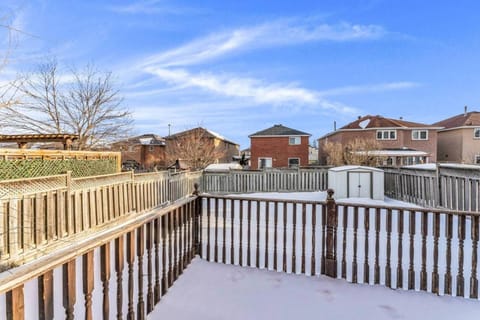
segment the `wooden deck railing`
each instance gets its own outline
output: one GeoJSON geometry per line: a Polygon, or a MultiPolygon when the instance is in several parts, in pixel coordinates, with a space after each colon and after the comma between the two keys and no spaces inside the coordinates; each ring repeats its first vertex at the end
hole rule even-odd
{"type": "Polygon", "coordinates": [[[103,225],[129,215],[141,213],[166,203],[180,199],[192,193],[194,183],[200,180],[202,172],[171,174],[163,172],[135,175],[131,172],[74,179],[68,174],[42,178],[0,181],[0,263],[13,262],[21,263],[58,247],[75,234],[94,230],[103,225]]]}
{"type": "Polygon", "coordinates": [[[200,237],[202,245],[199,252],[203,258],[212,261],[309,275],[322,274],[345,279],[353,283],[382,284],[388,287],[427,291],[438,294],[462,296],[478,299],[477,261],[480,213],[418,208],[409,208],[338,203],[331,199],[316,202],[203,195],[200,237]]]}
{"type": "Polygon", "coordinates": [[[198,223],[195,197],[189,197],[165,208],[158,208],[103,225],[87,238],[83,236],[69,240],[69,246],[42,257],[30,263],[0,274],[0,294],[6,294],[6,310],[1,311],[0,317],[13,320],[66,318],[105,319],[144,319],[178,278],[194,256],[198,237],[196,232],[198,223]],[[38,283],[38,293],[26,286],[30,280],[38,283]],[[83,293],[83,300],[79,295],[83,293]]]}

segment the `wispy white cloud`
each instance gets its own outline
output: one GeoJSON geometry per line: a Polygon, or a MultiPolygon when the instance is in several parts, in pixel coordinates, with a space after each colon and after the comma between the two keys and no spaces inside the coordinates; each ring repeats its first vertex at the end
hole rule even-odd
{"type": "Polygon", "coordinates": [[[320,91],[319,94],[324,97],[331,96],[336,96],[354,94],[372,93],[390,91],[406,89],[409,89],[421,86],[421,84],[416,82],[402,81],[404,82],[395,82],[375,84],[368,85],[348,86],[336,88],[320,91]]]}
{"type": "Polygon", "coordinates": [[[165,1],[157,0],[143,0],[139,1],[134,1],[128,4],[124,5],[117,5],[107,7],[111,11],[124,14],[182,14],[191,11],[192,9],[176,6],[168,5],[165,1]]]}
{"type": "Polygon", "coordinates": [[[211,34],[205,37],[197,39],[180,47],[153,55],[144,60],[144,65],[155,65],[164,67],[193,65],[205,62],[232,53],[244,50],[266,47],[292,45],[301,43],[321,41],[338,41],[336,42],[375,39],[384,36],[386,32],[383,27],[375,25],[356,25],[347,23],[331,24],[298,21],[298,19],[282,19],[251,27],[239,28],[229,31],[211,34]]]}

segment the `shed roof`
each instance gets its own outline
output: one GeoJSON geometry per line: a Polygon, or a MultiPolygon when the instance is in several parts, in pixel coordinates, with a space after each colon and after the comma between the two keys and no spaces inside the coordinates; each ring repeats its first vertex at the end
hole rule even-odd
{"type": "Polygon", "coordinates": [[[370,171],[383,172],[383,170],[377,168],[364,166],[350,165],[345,165],[347,166],[342,166],[331,168],[328,170],[333,172],[348,171],[356,171],[354,170],[370,171]]]}
{"type": "Polygon", "coordinates": [[[271,127],[257,132],[253,134],[249,135],[249,137],[266,136],[311,136],[311,134],[294,129],[284,126],[280,124],[277,124],[271,127]]]}

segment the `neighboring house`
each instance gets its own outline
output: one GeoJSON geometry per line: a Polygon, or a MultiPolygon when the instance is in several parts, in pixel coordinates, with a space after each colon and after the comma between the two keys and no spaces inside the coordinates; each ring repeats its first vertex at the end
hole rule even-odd
{"type": "Polygon", "coordinates": [[[228,163],[233,161],[234,157],[238,157],[239,153],[239,144],[229,140],[219,134],[205,128],[199,127],[173,134],[165,138],[166,142],[166,150],[168,161],[174,161],[178,159],[184,160],[190,163],[191,167],[196,169],[205,167],[209,164],[214,163],[228,163]]]}
{"type": "Polygon", "coordinates": [[[468,112],[466,106],[464,113],[452,117],[436,123],[433,125],[445,127],[438,132],[438,155],[437,160],[440,162],[450,162],[470,164],[480,164],[480,112],[476,111],[468,112]]]}
{"type": "Polygon", "coordinates": [[[309,164],[317,164],[318,162],[318,148],[313,146],[309,146],[309,153],[308,157],[309,161],[309,164]]]}
{"type": "Polygon", "coordinates": [[[359,118],[343,127],[324,136],[318,139],[319,153],[319,160],[320,164],[327,164],[329,155],[325,147],[328,142],[341,144],[343,150],[350,147],[354,141],[370,141],[376,146],[375,150],[368,150],[354,151],[360,153],[367,153],[368,155],[377,159],[377,165],[384,166],[398,166],[432,162],[436,162],[437,152],[437,130],[442,128],[438,126],[406,121],[402,119],[392,119],[379,116],[368,115],[359,118]]]}
{"type": "Polygon", "coordinates": [[[126,169],[134,169],[151,170],[155,168],[161,168],[166,166],[165,149],[165,139],[155,134],[145,134],[143,135],[116,142],[111,145],[111,151],[121,151],[122,159],[122,166],[126,169]]]}
{"type": "Polygon", "coordinates": [[[278,124],[250,135],[251,147],[251,169],[260,169],[272,167],[274,168],[307,166],[309,163],[309,140],[310,134],[297,130],[286,127],[280,124],[278,124]]]}

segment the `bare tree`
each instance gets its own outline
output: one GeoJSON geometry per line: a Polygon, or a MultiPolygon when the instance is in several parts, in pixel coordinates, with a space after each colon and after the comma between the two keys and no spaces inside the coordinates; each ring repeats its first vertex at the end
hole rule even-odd
{"type": "Polygon", "coordinates": [[[204,168],[208,165],[214,163],[219,159],[225,156],[225,149],[215,144],[215,139],[208,134],[208,131],[200,127],[198,127],[173,136],[167,137],[166,150],[167,163],[172,163],[178,160],[183,160],[187,162],[192,169],[200,169],[204,168]]]}
{"type": "Polygon", "coordinates": [[[37,72],[25,75],[16,86],[20,102],[7,106],[0,110],[0,123],[3,127],[23,132],[38,133],[69,133],[78,135],[78,149],[91,149],[115,139],[124,138],[128,133],[132,122],[130,112],[122,107],[122,98],[114,87],[111,73],[102,73],[90,65],[80,70],[74,70],[67,74],[60,74],[57,61],[52,60],[39,66],[37,72]]]}
{"type": "MultiPolygon", "coordinates": [[[[10,56],[16,42],[16,34],[21,33],[21,31],[13,27],[10,22],[11,18],[9,14],[5,14],[7,15],[0,16],[0,43],[6,44],[0,49],[0,75],[1,75],[9,61],[10,56]]],[[[0,108],[2,107],[11,105],[15,103],[15,96],[16,90],[12,84],[15,83],[15,80],[9,81],[2,81],[0,78],[0,108]]]]}
{"type": "Polygon", "coordinates": [[[338,143],[327,142],[323,145],[323,149],[327,155],[327,164],[336,166],[341,165],[355,165],[376,166],[384,160],[384,158],[375,153],[381,148],[377,141],[370,139],[363,139],[357,138],[345,145],[338,143]]]}

